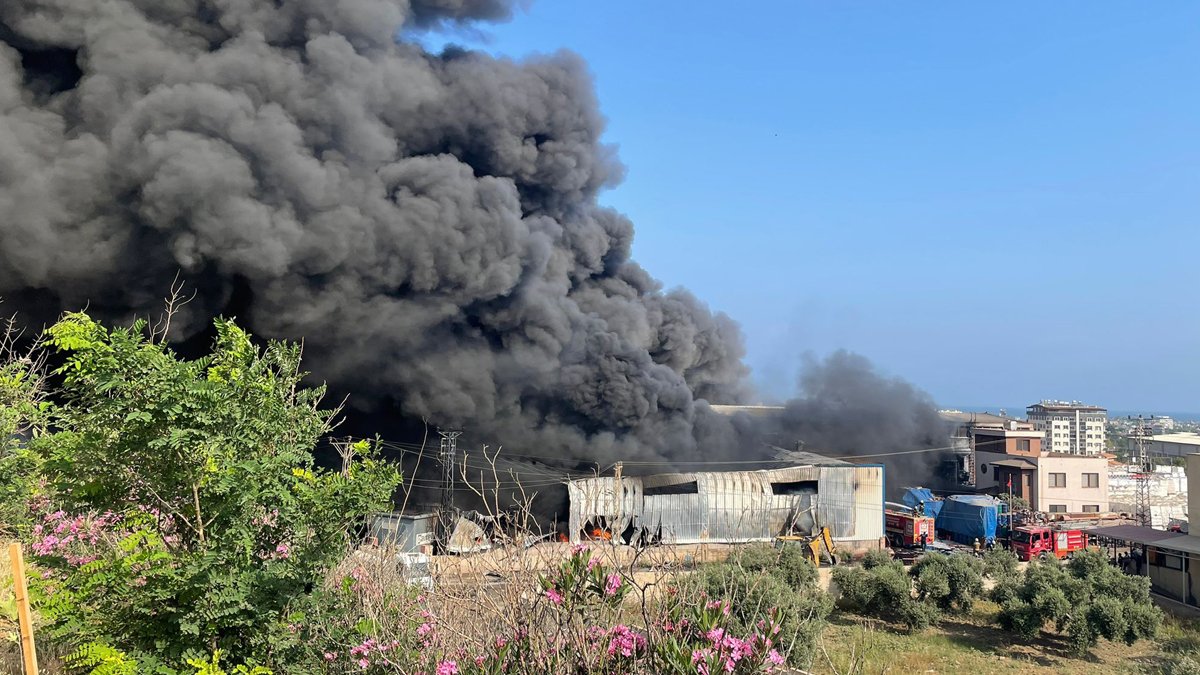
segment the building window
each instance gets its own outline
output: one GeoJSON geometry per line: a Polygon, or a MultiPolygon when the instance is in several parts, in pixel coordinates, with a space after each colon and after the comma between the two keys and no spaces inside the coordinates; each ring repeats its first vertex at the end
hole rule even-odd
{"type": "Polygon", "coordinates": [[[1160,549],[1151,549],[1157,552],[1156,560],[1152,561],[1154,565],[1174,570],[1183,570],[1182,556],[1176,554],[1172,554],[1160,549]]]}
{"type": "Polygon", "coordinates": [[[1049,513],[1066,513],[1067,511],[1066,505],[1056,504],[1051,504],[1049,507],[1049,513]]]}
{"type": "Polygon", "coordinates": [[[1082,510],[1083,513],[1099,513],[1099,505],[1083,505],[1082,510]]]}
{"type": "Polygon", "coordinates": [[[1067,486],[1066,477],[1066,473],[1049,473],[1049,487],[1065,488],[1067,486]]]}
{"type": "Polygon", "coordinates": [[[1087,488],[1099,488],[1099,473],[1082,473],[1082,487],[1087,488]]]}
{"type": "Polygon", "coordinates": [[[1030,439],[1017,439],[1017,447],[1018,451],[1030,451],[1030,439]]]}

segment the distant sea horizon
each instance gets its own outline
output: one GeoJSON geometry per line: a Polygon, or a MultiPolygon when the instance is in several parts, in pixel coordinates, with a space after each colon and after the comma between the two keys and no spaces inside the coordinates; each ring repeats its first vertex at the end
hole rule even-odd
{"type": "MultiPolygon", "coordinates": [[[[1177,421],[1200,421],[1200,412],[1190,412],[1151,410],[1132,410],[1108,409],[1108,418],[1116,418],[1135,417],[1139,415],[1148,416],[1163,416],[1170,417],[1177,421]]],[[[1000,410],[1004,410],[1006,415],[1017,418],[1025,417],[1027,407],[1032,404],[1006,406],[996,405],[948,405],[938,403],[939,409],[948,409],[969,412],[1000,414],[1000,410]]]]}

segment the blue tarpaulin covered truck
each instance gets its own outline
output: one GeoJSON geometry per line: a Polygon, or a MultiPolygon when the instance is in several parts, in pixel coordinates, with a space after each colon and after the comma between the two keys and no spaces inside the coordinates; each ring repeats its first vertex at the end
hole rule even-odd
{"type": "Polygon", "coordinates": [[[936,519],[936,526],[939,536],[964,544],[972,544],[977,538],[982,545],[1004,534],[1000,529],[1007,525],[1006,506],[1002,501],[988,495],[953,495],[942,500],[940,511],[936,519]]]}
{"type": "Polygon", "coordinates": [[[940,499],[934,496],[928,488],[920,487],[912,487],[906,488],[901,498],[901,502],[911,508],[916,509],[920,506],[924,515],[936,518],[942,507],[942,503],[940,499]]]}

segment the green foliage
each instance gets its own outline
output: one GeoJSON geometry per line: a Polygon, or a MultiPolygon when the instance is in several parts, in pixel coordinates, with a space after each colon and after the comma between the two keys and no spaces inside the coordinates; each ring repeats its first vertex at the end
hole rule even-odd
{"type": "Polygon", "coordinates": [[[65,658],[65,662],[72,670],[80,670],[87,669],[90,675],[136,675],[138,671],[136,663],[119,650],[105,644],[97,642],[90,642],[81,645],[65,658]]]}
{"type": "Polygon", "coordinates": [[[1016,555],[1010,551],[997,547],[983,554],[984,574],[995,581],[1009,578],[1016,574],[1018,569],[1018,560],[1016,555]]]}
{"type": "Polygon", "coordinates": [[[784,580],[794,578],[795,571],[776,570],[766,573],[727,563],[704,566],[689,578],[688,582],[704,592],[708,597],[727,599],[731,607],[731,629],[744,634],[752,633],[762,618],[774,613],[780,629],[777,639],[781,652],[790,653],[790,661],[794,663],[806,663],[811,660],[820,634],[833,607],[831,598],[812,583],[801,586],[790,585],[784,580]]]}
{"type": "Polygon", "coordinates": [[[189,659],[187,663],[195,669],[195,675],[272,675],[272,670],[262,666],[248,666],[244,664],[237,665],[231,673],[226,671],[220,664],[222,650],[215,650],[210,660],[198,659],[189,659]]]}
{"type": "Polygon", "coordinates": [[[891,560],[885,561],[873,560],[872,567],[838,567],[833,570],[833,580],[840,592],[839,606],[866,616],[873,616],[905,624],[911,631],[923,630],[941,618],[938,608],[933,604],[922,602],[913,597],[913,583],[902,562],[891,560]]]}
{"type": "Polygon", "coordinates": [[[893,559],[886,549],[873,549],[867,551],[861,561],[862,568],[869,570],[879,566],[891,563],[893,559]]]}
{"type": "Polygon", "coordinates": [[[44,399],[43,375],[40,361],[33,355],[16,352],[14,342],[16,337],[10,324],[4,323],[0,325],[0,536],[12,536],[25,533],[30,523],[27,503],[37,492],[37,458],[27,450],[27,440],[44,434],[51,407],[44,399]]]}
{"type": "Polygon", "coordinates": [[[47,331],[47,342],[60,358],[61,400],[50,421],[54,431],[31,442],[41,474],[65,512],[77,514],[115,513],[111,528],[95,539],[83,560],[47,553],[38,560],[50,573],[38,588],[41,610],[52,622],[51,635],[72,644],[103,643],[118,648],[146,672],[179,672],[189,660],[206,659],[218,650],[263,663],[301,638],[285,619],[292,604],[301,604],[347,549],[349,528],[367,514],[385,507],[399,477],[394,469],[375,461],[373,446],[361,442],[355,449],[358,460],[341,472],[318,469],[311,454],[321,436],[329,430],[332,413],[319,407],[324,388],[303,386],[299,346],[280,342],[257,349],[248,335],[229,320],[216,322],[217,337],[211,355],[195,360],[181,360],[164,344],[146,338],[144,324],[109,330],[82,313],[68,315],[47,331]]]}
{"type": "Polygon", "coordinates": [[[1144,577],[1127,576],[1109,564],[1102,553],[1091,551],[1078,552],[1064,567],[1056,561],[1032,562],[1021,577],[1014,576],[1001,580],[990,595],[1002,607],[997,619],[1001,627],[1031,639],[1048,624],[1053,624],[1056,631],[1065,633],[1076,653],[1084,654],[1102,638],[1132,644],[1140,639],[1153,638],[1162,620],[1161,611],[1153,605],[1149,595],[1149,580],[1144,577]]]}
{"type": "Polygon", "coordinates": [[[765,572],[778,578],[787,585],[794,588],[810,587],[815,584],[818,576],[816,568],[805,556],[806,550],[799,546],[786,546],[778,548],[763,544],[747,546],[734,551],[728,559],[728,563],[753,572],[765,572]]]}
{"type": "Polygon", "coordinates": [[[965,555],[945,555],[935,554],[922,556],[911,569],[919,600],[934,603],[941,611],[969,612],[975,600],[983,594],[982,570],[984,563],[977,558],[965,555]]]}
{"type": "Polygon", "coordinates": [[[1010,495],[1006,493],[1003,493],[997,496],[999,499],[1007,504],[1009,512],[1024,511],[1030,509],[1030,504],[1025,498],[1015,495],[1010,495]]]}

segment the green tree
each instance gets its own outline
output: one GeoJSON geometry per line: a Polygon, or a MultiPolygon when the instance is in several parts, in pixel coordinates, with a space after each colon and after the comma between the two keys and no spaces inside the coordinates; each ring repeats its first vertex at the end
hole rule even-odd
{"type": "Polygon", "coordinates": [[[983,584],[982,580],[983,562],[977,558],[966,555],[945,555],[935,554],[922,556],[911,569],[910,573],[915,582],[918,598],[923,601],[932,603],[945,612],[956,611],[962,613],[969,612],[975,600],[983,594],[983,584]]]}
{"type": "Polygon", "coordinates": [[[35,492],[37,476],[37,459],[28,449],[28,440],[44,434],[50,408],[44,383],[42,361],[36,347],[29,349],[18,349],[19,332],[15,327],[15,322],[11,319],[0,323],[0,537],[13,536],[29,529],[28,502],[35,492]]]}
{"type": "Polygon", "coordinates": [[[303,386],[298,345],[272,342],[260,350],[233,321],[216,321],[216,340],[210,355],[187,361],[147,334],[145,323],[109,330],[82,313],[68,315],[47,331],[47,343],[61,361],[61,401],[52,418],[55,432],[31,443],[43,462],[41,468],[61,510],[45,514],[33,547],[42,566],[54,571],[45,583],[43,610],[53,621],[57,636],[75,645],[101,644],[123,651],[148,672],[175,672],[190,660],[208,660],[219,650],[249,662],[270,664],[303,634],[303,614],[293,612],[347,550],[349,528],[366,514],[385,507],[400,477],[392,467],[375,461],[373,447],[361,442],[355,449],[359,459],[337,472],[316,467],[312,451],[330,427],[335,412],[320,408],[324,388],[303,386]],[[67,543],[64,532],[83,533],[67,543]]]}
{"type": "Polygon", "coordinates": [[[1058,633],[1066,635],[1076,653],[1085,654],[1102,638],[1132,644],[1141,638],[1153,638],[1161,622],[1161,611],[1153,605],[1149,593],[1149,578],[1126,575],[1107,563],[1104,554],[1093,551],[1080,551],[1064,566],[1056,560],[1030,563],[1023,575],[1002,579],[992,591],[992,599],[1002,606],[997,620],[1003,628],[1031,639],[1050,623],[1058,633]]]}
{"type": "Polygon", "coordinates": [[[867,616],[872,616],[905,624],[911,631],[923,630],[940,619],[940,612],[936,605],[913,598],[913,581],[900,561],[883,559],[876,556],[870,559],[870,567],[834,567],[832,578],[840,593],[838,604],[845,609],[867,616]]]}

